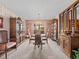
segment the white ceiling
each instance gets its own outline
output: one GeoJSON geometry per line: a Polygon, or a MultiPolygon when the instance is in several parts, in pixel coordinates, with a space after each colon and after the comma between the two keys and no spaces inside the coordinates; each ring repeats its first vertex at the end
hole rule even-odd
{"type": "Polygon", "coordinates": [[[0,4],[2,4],[6,6],[8,8],[13,11],[18,15],[23,17],[27,19],[48,19],[57,18],[60,12],[61,12],[74,2],[74,0],[0,0],[0,4]]]}

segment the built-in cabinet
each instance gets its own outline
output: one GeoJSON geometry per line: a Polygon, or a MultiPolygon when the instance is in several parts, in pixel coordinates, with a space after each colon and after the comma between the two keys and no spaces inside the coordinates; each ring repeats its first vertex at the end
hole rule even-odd
{"type": "Polygon", "coordinates": [[[59,15],[59,42],[61,47],[64,51],[67,56],[71,59],[74,59],[74,57],[77,58],[77,56],[73,54],[76,52],[73,53],[73,50],[78,49],[79,49],[79,0],[75,2],[61,13],[59,15]]]}
{"type": "Polygon", "coordinates": [[[19,18],[15,18],[11,17],[10,20],[10,41],[13,41],[17,43],[18,45],[22,40],[22,20],[19,18]]]}

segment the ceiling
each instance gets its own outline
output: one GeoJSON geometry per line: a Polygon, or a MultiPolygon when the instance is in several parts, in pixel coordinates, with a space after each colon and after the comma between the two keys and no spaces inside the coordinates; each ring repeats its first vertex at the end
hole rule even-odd
{"type": "Polygon", "coordinates": [[[0,4],[4,5],[8,8],[16,13],[17,15],[27,19],[48,19],[57,18],[60,12],[61,12],[74,2],[74,0],[0,0],[0,4]]]}

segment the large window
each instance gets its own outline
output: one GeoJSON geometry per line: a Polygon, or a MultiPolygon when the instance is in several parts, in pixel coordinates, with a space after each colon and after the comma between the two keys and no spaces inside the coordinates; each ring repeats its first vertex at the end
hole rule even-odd
{"type": "Polygon", "coordinates": [[[34,24],[34,33],[41,32],[39,33],[44,33],[44,26],[41,24],[34,24]]]}
{"type": "Polygon", "coordinates": [[[61,24],[61,26],[60,24],[61,28],[61,32],[64,31],[64,14],[62,12],[61,16],[61,20],[60,18],[61,24]]]}

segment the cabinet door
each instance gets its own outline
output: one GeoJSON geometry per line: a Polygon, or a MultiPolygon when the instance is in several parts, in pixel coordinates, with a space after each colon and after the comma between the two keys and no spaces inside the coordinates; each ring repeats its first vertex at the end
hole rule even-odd
{"type": "Polygon", "coordinates": [[[10,40],[12,41],[16,41],[16,18],[10,18],[10,40]]]}
{"type": "Polygon", "coordinates": [[[63,49],[65,54],[70,58],[71,54],[71,44],[70,37],[69,37],[65,35],[61,35],[60,38],[60,45],[63,49]]]}
{"type": "Polygon", "coordinates": [[[70,39],[65,40],[65,44],[64,42],[65,48],[64,49],[66,54],[70,57],[71,53],[71,48],[70,39]]]}
{"type": "Polygon", "coordinates": [[[75,18],[76,22],[76,30],[79,30],[79,2],[76,6],[75,11],[76,12],[75,14],[76,20],[75,18]]]}

